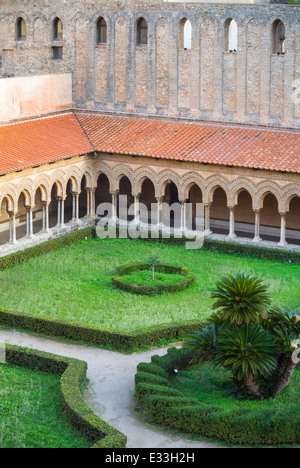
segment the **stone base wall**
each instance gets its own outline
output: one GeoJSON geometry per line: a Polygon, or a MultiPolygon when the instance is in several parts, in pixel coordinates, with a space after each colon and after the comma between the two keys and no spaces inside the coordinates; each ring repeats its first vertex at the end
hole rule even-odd
{"type": "Polygon", "coordinates": [[[257,125],[291,127],[300,126],[299,72],[300,54],[300,7],[296,5],[270,4],[258,0],[254,2],[174,2],[159,0],[140,0],[136,2],[129,0],[109,0],[96,6],[91,0],[75,0],[67,4],[62,0],[54,0],[48,3],[16,0],[0,6],[0,73],[3,77],[70,72],[73,77],[73,101],[76,107],[108,111],[145,113],[212,121],[234,122],[257,125]],[[280,19],[285,27],[285,54],[278,56],[273,47],[273,24],[280,19]],[[229,19],[235,19],[238,28],[237,52],[230,53],[227,48],[228,41],[226,29],[229,19]],[[180,27],[184,20],[190,20],[192,27],[192,45],[190,50],[183,50],[180,27]],[[137,45],[137,21],[144,17],[148,26],[148,45],[137,45]],[[105,19],[107,26],[107,43],[97,44],[96,25],[100,16],[105,19]],[[58,40],[53,38],[53,20],[58,17],[63,24],[63,37],[58,40]],[[17,40],[17,20],[22,17],[26,23],[26,38],[17,40]],[[61,59],[54,59],[54,49],[59,49],[62,54],[61,59]]]}

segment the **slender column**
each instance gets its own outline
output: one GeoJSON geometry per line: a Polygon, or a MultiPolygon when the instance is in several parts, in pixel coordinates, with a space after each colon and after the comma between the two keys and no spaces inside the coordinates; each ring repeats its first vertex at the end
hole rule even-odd
{"type": "Polygon", "coordinates": [[[280,212],[281,220],[281,230],[279,246],[284,246],[287,244],[286,239],[286,213],[282,212],[280,212]]]}
{"type": "Polygon", "coordinates": [[[43,223],[42,232],[48,232],[49,230],[49,208],[50,202],[46,201],[47,202],[43,202],[43,223]]]}
{"type": "Polygon", "coordinates": [[[213,233],[212,232],[210,228],[210,211],[211,203],[206,203],[204,204],[205,212],[205,235],[209,235],[213,233]]]}
{"type": "Polygon", "coordinates": [[[136,225],[140,224],[139,206],[140,195],[135,195],[134,198],[134,221],[136,225]]]}
{"type": "Polygon", "coordinates": [[[79,197],[80,193],[76,193],[75,198],[75,203],[76,207],[75,214],[75,222],[79,223],[80,219],[79,218],[79,197]]]}
{"type": "Polygon", "coordinates": [[[29,236],[29,229],[30,231],[29,223],[30,225],[29,216],[29,207],[26,206],[26,232],[25,237],[28,238],[29,236]]]}
{"type": "Polygon", "coordinates": [[[113,222],[117,222],[117,201],[118,191],[116,191],[111,193],[112,197],[112,220],[113,222]]]}
{"type": "Polygon", "coordinates": [[[72,193],[72,222],[74,223],[76,220],[76,195],[73,191],[72,193]]]}
{"type": "Polygon", "coordinates": [[[228,238],[232,239],[236,237],[235,230],[235,212],[236,206],[231,206],[230,208],[229,206],[230,216],[230,225],[228,238]]]}
{"type": "Polygon", "coordinates": [[[61,200],[59,197],[57,200],[57,227],[60,227],[61,223],[61,200]]]}
{"type": "Polygon", "coordinates": [[[162,197],[158,197],[157,199],[156,197],[157,209],[157,228],[160,229],[162,225],[162,197]]]}
{"type": "Polygon", "coordinates": [[[28,238],[32,238],[33,236],[33,206],[26,206],[26,233],[25,237],[28,238]]]}
{"type": "Polygon", "coordinates": [[[17,212],[9,212],[9,242],[10,244],[14,244],[17,242],[16,237],[16,216],[17,212]]]}
{"type": "Polygon", "coordinates": [[[181,230],[183,233],[186,229],[186,202],[185,200],[180,202],[181,204],[181,230]]]}
{"type": "Polygon", "coordinates": [[[90,206],[90,193],[88,188],[86,188],[87,198],[87,212],[86,217],[89,218],[90,216],[90,211],[91,213],[90,206]]]}
{"type": "Polygon", "coordinates": [[[255,212],[255,236],[253,240],[253,242],[260,242],[262,240],[260,236],[260,211],[262,210],[254,210],[255,212]]]}
{"type": "Polygon", "coordinates": [[[95,194],[96,188],[87,188],[87,216],[90,217],[95,217],[95,194]]]}
{"type": "Polygon", "coordinates": [[[64,204],[65,200],[63,198],[61,201],[61,226],[64,226],[64,204]]]}
{"type": "Polygon", "coordinates": [[[33,237],[33,206],[28,206],[30,207],[26,207],[26,214],[28,221],[28,225],[27,230],[26,237],[31,238],[33,237]]]}

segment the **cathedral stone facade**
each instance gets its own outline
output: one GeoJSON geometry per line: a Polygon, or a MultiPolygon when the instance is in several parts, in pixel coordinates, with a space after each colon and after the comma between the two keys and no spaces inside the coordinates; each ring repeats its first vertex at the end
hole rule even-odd
{"type": "MultiPolygon", "coordinates": [[[[133,203],[172,202],[186,203],[203,203],[205,208],[205,231],[208,236],[248,243],[254,241],[265,245],[300,250],[300,150],[299,137],[300,113],[300,6],[264,0],[216,1],[110,0],[54,0],[50,2],[14,0],[0,5],[0,82],[23,77],[70,76],[72,103],[58,106],[52,116],[53,106],[37,106],[22,93],[23,121],[4,122],[0,128],[0,158],[1,168],[0,191],[0,242],[3,254],[89,224],[95,221],[97,203],[103,200],[113,202],[117,212],[118,196],[123,193],[132,198],[133,203]],[[54,126],[64,114],[76,118],[76,130],[87,139],[80,150],[74,149],[74,137],[66,142],[67,152],[57,147],[55,156],[55,137],[51,154],[43,143],[43,133],[37,141],[33,126],[45,120],[54,126]],[[109,122],[120,138],[135,139],[139,148],[120,146],[115,137],[110,148],[98,142],[108,124],[100,116],[117,119],[109,122]],[[173,132],[166,148],[149,146],[150,128],[162,142],[167,132],[173,132]],[[198,134],[201,128],[205,136],[192,140],[191,127],[198,134]],[[153,130],[153,122],[165,123],[165,129],[153,130]],[[141,122],[148,122],[149,132],[141,128],[141,122]],[[30,163],[14,163],[26,160],[27,153],[31,155],[30,163]],[[14,139],[21,138],[22,145],[13,145],[14,139]],[[126,124],[127,133],[123,135],[119,128],[126,124]],[[228,138],[225,146],[221,141],[221,135],[228,138]]],[[[64,93],[57,83],[54,96],[64,93]]],[[[37,85],[35,92],[36,100],[41,92],[37,85]]],[[[58,96],[58,103],[69,101],[58,96]]]]}

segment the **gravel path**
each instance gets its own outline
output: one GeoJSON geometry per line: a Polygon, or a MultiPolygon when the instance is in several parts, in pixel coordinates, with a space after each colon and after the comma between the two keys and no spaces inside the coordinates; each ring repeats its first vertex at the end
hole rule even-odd
{"type": "Polygon", "coordinates": [[[192,441],[184,437],[171,434],[167,431],[147,424],[142,419],[135,415],[134,408],[135,403],[133,397],[136,368],[139,362],[149,362],[154,354],[162,355],[166,353],[167,348],[157,348],[149,351],[136,353],[129,355],[116,352],[85,346],[70,344],[50,339],[9,330],[0,330],[0,340],[13,345],[23,346],[64,356],[85,360],[88,364],[87,376],[89,383],[84,393],[84,399],[93,410],[99,416],[128,437],[127,448],[187,448],[191,449],[202,448],[214,448],[218,446],[202,441],[192,441]]]}

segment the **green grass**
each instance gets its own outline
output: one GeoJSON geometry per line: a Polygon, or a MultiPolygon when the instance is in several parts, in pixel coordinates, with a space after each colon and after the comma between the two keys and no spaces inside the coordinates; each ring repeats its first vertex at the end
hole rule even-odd
{"type": "Polygon", "coordinates": [[[135,272],[128,275],[124,275],[121,279],[130,285],[143,285],[156,286],[173,284],[177,282],[182,279],[182,275],[172,274],[168,274],[156,272],[153,282],[152,271],[138,271],[140,272],[135,272]]]}
{"type": "Polygon", "coordinates": [[[6,270],[0,271],[1,298],[0,307],[22,312],[85,323],[93,324],[123,332],[131,332],[148,326],[197,319],[206,319],[211,313],[212,300],[210,295],[218,280],[224,275],[240,272],[261,277],[268,287],[274,304],[288,306],[292,308],[300,306],[299,289],[300,265],[286,262],[274,261],[251,257],[234,255],[204,250],[188,250],[183,246],[127,239],[102,239],[96,238],[82,241],[59,250],[35,258],[6,270]],[[152,256],[158,256],[161,262],[187,268],[196,276],[196,281],[191,287],[181,292],[151,296],[139,296],[119,290],[112,285],[111,278],[117,267],[131,263],[144,263],[152,256]]]}
{"type": "Polygon", "coordinates": [[[92,445],[76,431],[71,428],[63,411],[60,392],[60,376],[37,372],[5,363],[0,365],[0,411],[1,415],[0,426],[0,448],[88,448],[92,445]]]}
{"type": "Polygon", "coordinates": [[[299,404],[300,371],[295,371],[289,385],[278,395],[274,398],[258,401],[241,399],[237,399],[234,393],[232,381],[232,374],[225,369],[216,367],[213,363],[208,362],[200,365],[194,366],[186,370],[180,371],[178,375],[171,378],[172,387],[181,391],[182,396],[196,398],[203,403],[216,405],[227,411],[232,411],[240,408],[252,410],[267,409],[272,409],[275,411],[280,411],[293,405],[299,404]]]}

